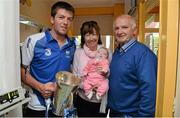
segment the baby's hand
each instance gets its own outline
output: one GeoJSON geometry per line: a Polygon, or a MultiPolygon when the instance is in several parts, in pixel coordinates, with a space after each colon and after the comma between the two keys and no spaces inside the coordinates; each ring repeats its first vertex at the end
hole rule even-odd
{"type": "Polygon", "coordinates": [[[97,67],[96,70],[96,72],[100,74],[105,77],[107,76],[108,72],[103,70],[103,68],[101,67],[97,67]]]}

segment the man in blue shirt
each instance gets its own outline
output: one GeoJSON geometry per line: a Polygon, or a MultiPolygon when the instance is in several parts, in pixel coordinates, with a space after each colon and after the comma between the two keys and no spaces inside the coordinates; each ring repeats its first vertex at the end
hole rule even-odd
{"type": "Polygon", "coordinates": [[[116,39],[118,46],[113,55],[112,60],[110,66],[109,87],[108,98],[108,108],[110,108],[110,116],[115,117],[153,117],[155,113],[156,93],[156,89],[157,67],[157,59],[155,54],[145,45],[138,42],[135,37],[136,32],[137,32],[135,19],[128,15],[121,15],[115,19],[114,26],[114,30],[116,39]]]}
{"type": "MultiPolygon", "coordinates": [[[[52,98],[53,96],[54,91],[56,90],[55,75],[58,71],[70,71],[71,67],[71,63],[72,63],[75,50],[75,45],[74,41],[70,39],[67,35],[68,29],[69,29],[71,24],[74,17],[74,8],[68,3],[59,1],[54,4],[51,9],[51,19],[50,19],[52,26],[51,30],[49,29],[44,32],[36,34],[30,36],[26,39],[22,48],[22,67],[21,69],[22,81],[31,88],[30,91],[30,95],[31,99],[25,112],[24,116],[27,117],[31,117],[35,116],[37,117],[41,117],[45,116],[45,109],[46,111],[45,103],[45,99],[48,98],[52,98]]],[[[52,112],[49,116],[53,116],[52,112]]]]}

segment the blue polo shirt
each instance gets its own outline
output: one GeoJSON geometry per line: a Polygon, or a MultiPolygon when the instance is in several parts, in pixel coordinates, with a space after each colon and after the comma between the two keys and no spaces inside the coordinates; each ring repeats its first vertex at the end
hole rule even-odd
{"type": "Polygon", "coordinates": [[[110,66],[109,87],[108,98],[108,107],[114,111],[122,113],[125,115],[136,116],[154,116],[155,111],[156,93],[156,89],[157,67],[157,59],[154,53],[146,46],[138,42],[134,39],[131,39],[131,40],[120,48],[116,49],[113,55],[112,60],[110,66]]]}
{"type": "MultiPolygon", "coordinates": [[[[30,74],[38,81],[42,83],[53,82],[55,82],[55,74],[59,71],[70,71],[76,46],[75,45],[74,40],[70,40],[67,36],[66,43],[62,46],[60,47],[55,39],[53,39],[49,30],[47,30],[47,31],[33,35],[27,38],[23,46],[22,53],[22,64],[30,67],[30,74]]],[[[40,110],[32,107],[40,105],[38,106],[40,106],[45,104],[44,99],[38,91],[34,90],[31,93],[33,99],[30,102],[30,107],[33,109],[38,110],[40,110]],[[32,105],[31,103],[32,101],[32,105]]]]}

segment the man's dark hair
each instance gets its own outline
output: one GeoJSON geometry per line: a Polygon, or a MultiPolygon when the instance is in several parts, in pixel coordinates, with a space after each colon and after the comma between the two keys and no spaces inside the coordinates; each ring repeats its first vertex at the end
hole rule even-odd
{"type": "Polygon", "coordinates": [[[58,9],[64,9],[73,13],[73,17],[74,17],[74,13],[75,11],[72,5],[66,2],[60,1],[56,2],[51,8],[51,16],[54,17],[55,17],[56,14],[58,9]]]}

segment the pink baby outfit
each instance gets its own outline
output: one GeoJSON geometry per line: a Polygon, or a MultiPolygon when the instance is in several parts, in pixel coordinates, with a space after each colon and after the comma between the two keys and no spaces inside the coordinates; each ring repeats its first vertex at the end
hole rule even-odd
{"type": "Polygon", "coordinates": [[[96,88],[96,92],[99,96],[103,96],[108,90],[109,86],[108,88],[108,80],[102,75],[97,71],[97,68],[99,68],[105,73],[107,73],[109,69],[109,64],[108,59],[91,59],[93,60],[89,60],[89,61],[85,67],[83,71],[84,79],[83,88],[85,92],[85,94],[87,94],[94,89],[95,86],[96,88]]]}
{"type": "MultiPolygon", "coordinates": [[[[97,51],[92,51],[85,45],[84,44],[83,48],[80,48],[76,49],[74,56],[73,67],[73,74],[74,74],[82,79],[84,78],[82,78],[83,74],[83,70],[87,64],[88,62],[89,61],[95,58],[97,51]]],[[[99,49],[101,46],[98,46],[99,49]]]]}

